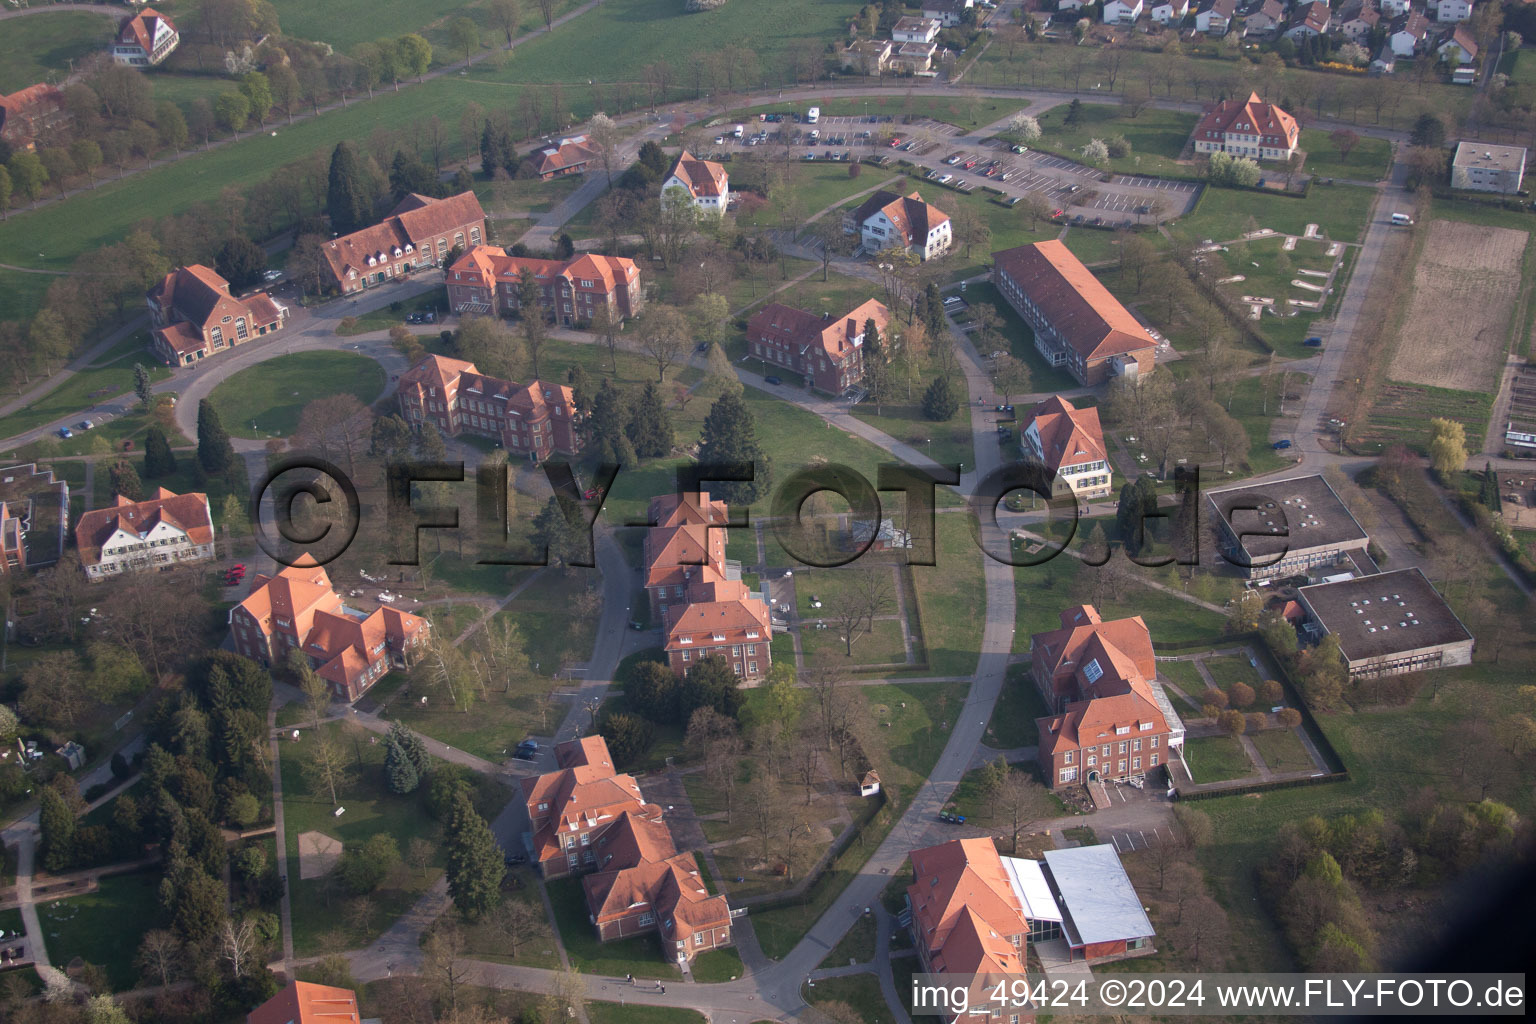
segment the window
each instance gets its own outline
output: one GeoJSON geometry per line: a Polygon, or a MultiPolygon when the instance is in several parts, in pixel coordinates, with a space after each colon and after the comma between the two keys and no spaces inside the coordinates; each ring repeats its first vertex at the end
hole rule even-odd
{"type": "Polygon", "coordinates": [[[1061,769],[1060,776],[1060,781],[1064,783],[1074,781],[1077,776],[1077,767],[1069,767],[1061,769]]]}
{"type": "Polygon", "coordinates": [[[1118,753],[1123,754],[1127,752],[1127,745],[1125,741],[1121,741],[1118,746],[1118,753]]]}
{"type": "Polygon", "coordinates": [[[1063,764],[1069,764],[1073,762],[1074,756],[1073,751],[1066,751],[1063,755],[1063,764]]]}
{"type": "Polygon", "coordinates": [[[1150,747],[1154,749],[1158,747],[1159,743],[1159,737],[1153,735],[1150,740],[1150,747]]]}
{"type": "Polygon", "coordinates": [[[1140,771],[1142,759],[1139,757],[1132,758],[1132,769],[1135,771],[1140,771]]]}
{"type": "Polygon", "coordinates": [[[758,670],[757,666],[757,662],[753,661],[749,662],[748,669],[750,674],[757,674],[758,670]]]}
{"type": "Polygon", "coordinates": [[[1142,748],[1142,742],[1140,738],[1133,740],[1132,750],[1139,752],[1142,748]]]}
{"type": "Polygon", "coordinates": [[[1150,756],[1150,765],[1154,767],[1159,764],[1159,755],[1155,753],[1150,756]]]}
{"type": "Polygon", "coordinates": [[[1118,761],[1118,772],[1123,774],[1126,770],[1126,761],[1122,759],[1118,761]]]}
{"type": "Polygon", "coordinates": [[[696,933],[694,937],[694,942],[695,946],[703,946],[704,936],[702,933],[696,933]]]}

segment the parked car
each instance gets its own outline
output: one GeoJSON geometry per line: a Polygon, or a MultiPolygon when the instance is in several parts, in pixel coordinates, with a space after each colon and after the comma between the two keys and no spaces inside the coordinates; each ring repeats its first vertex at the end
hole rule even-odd
{"type": "Polygon", "coordinates": [[[940,184],[947,184],[953,180],[953,175],[945,173],[937,179],[940,184]]]}
{"type": "Polygon", "coordinates": [[[1027,147],[1020,145],[1015,145],[1011,148],[1013,153],[1020,154],[1027,152],[1027,147]]]}
{"type": "Polygon", "coordinates": [[[710,346],[710,342],[700,342],[696,347],[696,352],[700,353],[704,353],[708,351],[710,346]]]}
{"type": "Polygon", "coordinates": [[[1292,445],[1292,441],[1288,439],[1283,439],[1273,443],[1272,448],[1275,450],[1282,450],[1290,448],[1292,445]]]}
{"type": "Polygon", "coordinates": [[[280,280],[284,275],[284,271],[277,269],[273,269],[263,272],[263,280],[267,282],[274,282],[280,280]]]}
{"type": "Polygon", "coordinates": [[[73,432],[67,427],[60,427],[57,432],[59,437],[63,439],[69,439],[73,437],[73,432]]]}
{"type": "Polygon", "coordinates": [[[770,375],[764,377],[764,382],[769,385],[780,385],[782,382],[780,378],[776,376],[770,375]]]}
{"type": "Polygon", "coordinates": [[[79,429],[84,430],[88,430],[93,429],[94,425],[93,421],[89,419],[85,419],[80,422],[79,429]]]}
{"type": "Polygon", "coordinates": [[[1014,407],[1010,404],[1000,404],[995,407],[995,411],[999,413],[1011,413],[1014,411],[1014,407]]]}
{"type": "Polygon", "coordinates": [[[1303,343],[1305,346],[1319,348],[1323,346],[1323,338],[1315,336],[1306,338],[1303,343]]]}

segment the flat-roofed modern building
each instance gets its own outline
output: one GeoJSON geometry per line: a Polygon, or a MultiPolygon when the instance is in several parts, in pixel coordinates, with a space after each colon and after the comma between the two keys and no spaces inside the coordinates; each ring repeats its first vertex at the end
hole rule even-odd
{"type": "Polygon", "coordinates": [[[1310,571],[1319,566],[1350,560],[1353,551],[1363,558],[1370,539],[1338,495],[1321,475],[1313,475],[1219,489],[1207,492],[1207,499],[1217,519],[1220,552],[1245,578],[1264,579],[1310,571]]]}
{"type": "Polygon", "coordinates": [[[1072,960],[1103,960],[1150,953],[1154,929],[1114,847],[1104,844],[1044,851],[1044,874],[1060,912],[1062,933],[1072,960]]]}
{"type": "Polygon", "coordinates": [[[1452,167],[1452,188],[1512,194],[1519,192],[1526,162],[1526,149],[1522,147],[1497,145],[1471,140],[1458,143],[1452,167]]]}
{"type": "Polygon", "coordinates": [[[1408,568],[1358,578],[1300,588],[1297,594],[1307,616],[1304,628],[1315,635],[1333,634],[1337,639],[1352,678],[1369,678],[1469,664],[1476,641],[1419,568],[1408,568]]]}

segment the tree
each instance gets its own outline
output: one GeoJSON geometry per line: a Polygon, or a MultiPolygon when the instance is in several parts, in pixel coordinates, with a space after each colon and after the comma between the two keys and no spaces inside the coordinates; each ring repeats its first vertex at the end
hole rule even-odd
{"type": "Polygon", "coordinates": [[[1012,395],[1028,393],[1031,386],[1031,373],[1026,363],[1008,353],[1004,353],[994,359],[993,370],[993,382],[1005,404],[1010,403],[1012,395]]]}
{"type": "Polygon", "coordinates": [[[366,226],[372,219],[372,193],[354,147],[349,141],[341,141],[333,150],[329,167],[327,193],[327,209],[332,231],[337,234],[347,234],[366,226]]]}
{"type": "Polygon", "coordinates": [[[338,869],[341,879],[351,892],[358,895],[364,895],[375,891],[401,859],[400,853],[394,837],[388,833],[377,833],[362,843],[349,843],[344,848],[338,869]]]}
{"type": "Polygon", "coordinates": [[[591,414],[584,425],[588,436],[588,454],[599,462],[621,465],[632,465],[638,460],[626,429],[630,416],[624,397],[613,385],[611,379],[605,378],[592,402],[591,414]]]}
{"type": "Polygon", "coordinates": [[[506,941],[509,953],[514,959],[517,955],[520,943],[544,922],[541,916],[527,902],[514,898],[508,898],[501,901],[490,913],[489,920],[496,931],[506,941]]]}
{"type": "Polygon", "coordinates": [[[1028,823],[1049,813],[1051,809],[1051,797],[1044,787],[1027,773],[1017,770],[1009,770],[1000,782],[995,802],[1007,827],[1011,840],[1011,849],[1017,855],[1019,837],[1028,823]]]}
{"type": "MultiPolygon", "coordinates": [[[[93,188],[95,184],[94,175],[103,162],[102,150],[98,143],[90,139],[79,139],[70,145],[70,155],[77,170],[87,174],[93,188]]],[[[183,119],[180,123],[180,141],[185,142],[186,128],[185,122],[183,119]]],[[[170,103],[170,110],[165,113],[169,115],[172,110],[176,119],[181,117],[179,108],[170,103]]]]}
{"type": "Polygon", "coordinates": [[[1239,711],[1229,709],[1221,712],[1217,717],[1217,724],[1223,731],[1234,736],[1243,734],[1246,727],[1246,717],[1239,711]]]}
{"type": "Polygon", "coordinates": [[[600,111],[590,117],[587,126],[588,139],[597,152],[599,164],[605,172],[607,184],[611,188],[613,184],[614,173],[618,169],[619,157],[620,132],[618,126],[608,115],[600,111]]]}
{"type": "Polygon", "coordinates": [[[228,239],[220,248],[215,257],[215,270],[229,282],[232,291],[238,292],[260,282],[268,264],[265,250],[241,234],[228,239]]]}
{"type": "Polygon", "coordinates": [[[546,25],[546,31],[552,31],[552,23],[557,4],[555,0],[536,0],[537,6],[546,25]]]}
{"type": "Polygon", "coordinates": [[[635,762],[650,748],[654,738],[654,728],[649,720],[633,714],[616,712],[604,715],[598,724],[597,733],[603,737],[607,744],[616,767],[624,767],[635,762]]]}
{"type": "Polygon", "coordinates": [[[657,303],[648,305],[640,317],[638,332],[641,348],[653,361],[658,371],[658,383],[664,383],[667,370],[682,358],[690,346],[690,328],[685,314],[674,307],[657,303]]]}
{"type": "Polygon", "coordinates": [[[502,29],[506,38],[506,44],[509,49],[512,45],[514,40],[514,34],[520,23],[521,13],[519,0],[491,0],[489,8],[493,22],[502,29]]]}
{"type": "Polygon", "coordinates": [[[1243,682],[1239,681],[1231,684],[1228,689],[1229,702],[1231,707],[1237,709],[1243,709],[1252,705],[1255,698],[1254,688],[1243,682]]]}
{"type": "Polygon", "coordinates": [[[1094,166],[1103,166],[1108,163],[1110,156],[1108,146],[1103,140],[1093,137],[1080,151],[1084,161],[1094,166]]]}
{"type": "Polygon", "coordinates": [[[396,42],[396,53],[401,72],[408,76],[414,75],[420,79],[430,67],[432,58],[432,48],[429,42],[419,34],[409,33],[400,37],[396,42]]]}
{"type": "Polygon", "coordinates": [[[698,456],[699,464],[705,466],[743,464],[753,467],[754,479],[745,482],[731,481],[711,484],[711,490],[717,492],[721,498],[733,504],[746,505],[767,494],[770,488],[772,469],[769,457],[760,446],[756,435],[754,418],[739,393],[727,391],[715,401],[704,421],[698,456]]]}
{"type": "Polygon", "coordinates": [[[941,422],[949,420],[957,413],[959,404],[954,394],[954,390],[947,376],[936,377],[925,391],[922,401],[923,416],[930,421],[941,422]]]}
{"type": "Polygon", "coordinates": [[[251,114],[250,101],[243,93],[237,90],[229,90],[222,93],[214,100],[213,113],[217,124],[237,136],[245,126],[251,114]]]}
{"type": "Polygon", "coordinates": [[[414,765],[399,744],[392,741],[387,746],[384,769],[387,785],[391,792],[403,795],[415,791],[420,781],[414,765]]]}
{"type": "Polygon", "coordinates": [[[145,981],[162,986],[168,986],[178,979],[185,967],[184,951],[181,942],[173,932],[163,929],[153,929],[143,934],[135,961],[145,981]]]}
{"type": "Polygon", "coordinates": [[[344,751],[337,741],[317,730],[313,735],[309,759],[303,764],[303,773],[311,788],[328,792],[334,806],[339,804],[339,792],[353,783],[353,773],[346,760],[344,751]]]}
{"type": "Polygon", "coordinates": [[[1038,119],[1030,115],[1020,113],[1011,119],[1008,126],[1008,134],[1018,142],[1027,144],[1037,142],[1042,134],[1038,119]]]}
{"type": "Polygon", "coordinates": [[[450,39],[455,48],[463,51],[465,62],[469,60],[471,53],[482,45],[478,26],[469,17],[458,17],[451,22],[449,28],[450,39]]]}
{"type": "Polygon", "coordinates": [[[568,511],[557,497],[551,497],[535,518],[533,526],[533,538],[536,544],[547,549],[549,557],[553,557],[563,566],[568,566],[579,557],[583,551],[584,540],[579,523],[573,521],[573,514],[579,518],[579,512],[568,511]]]}
{"type": "Polygon", "coordinates": [[[137,472],[131,463],[123,459],[113,464],[109,471],[111,493],[136,502],[143,500],[143,488],[137,472]]]}
{"type": "Polygon", "coordinates": [[[1410,146],[1403,159],[1409,170],[1406,186],[1410,188],[1416,188],[1424,183],[1435,184],[1443,182],[1448,160],[1447,152],[1443,148],[1423,146],[1410,146]]]}
{"type": "Polygon", "coordinates": [[[235,459],[233,448],[216,410],[208,399],[201,399],[198,408],[198,459],[204,471],[210,476],[223,476],[235,459]]]}
{"type": "Polygon", "coordinates": [[[1446,134],[1444,122],[1436,115],[1427,112],[1420,115],[1415,121],[1409,140],[1411,146],[1437,149],[1444,146],[1446,134]]]}
{"type": "Polygon", "coordinates": [[[450,895],[459,911],[470,919],[476,919],[496,905],[505,871],[505,864],[499,848],[486,822],[475,810],[468,794],[461,792],[455,800],[445,833],[448,846],[447,878],[450,895]]]}
{"type": "Polygon", "coordinates": [[[1465,428],[1462,422],[1434,416],[1430,421],[1429,455],[1431,466],[1442,479],[1448,481],[1453,473],[1459,472],[1465,465],[1467,458],[1465,428]]]}
{"type": "Polygon", "coordinates": [[[626,432],[636,456],[642,459],[664,458],[671,453],[673,441],[673,429],[669,414],[662,400],[660,392],[654,382],[647,382],[639,398],[632,406],[626,432]]]}
{"type": "Polygon", "coordinates": [[[239,87],[241,93],[246,97],[249,107],[249,115],[255,117],[259,124],[264,125],[266,116],[270,113],[274,100],[269,80],[264,73],[253,71],[242,76],[239,87]]]}
{"type": "Polygon", "coordinates": [[[15,192],[21,196],[25,203],[31,203],[41,196],[43,186],[49,181],[49,173],[40,157],[35,153],[23,151],[12,155],[6,165],[15,192]]]}
{"type": "Polygon", "coordinates": [[[75,854],[74,845],[76,829],[76,820],[74,811],[58,788],[50,785],[42,787],[39,796],[39,825],[41,844],[40,849],[41,861],[45,869],[56,874],[66,870],[73,865],[75,854]]]}

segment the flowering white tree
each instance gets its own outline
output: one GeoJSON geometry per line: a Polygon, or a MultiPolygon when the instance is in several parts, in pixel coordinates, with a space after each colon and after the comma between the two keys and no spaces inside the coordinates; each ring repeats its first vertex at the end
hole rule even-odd
{"type": "Polygon", "coordinates": [[[1018,141],[1027,143],[1037,141],[1041,136],[1042,132],[1038,121],[1035,117],[1022,113],[1017,115],[1009,122],[1008,133],[1018,141]]]}
{"type": "Polygon", "coordinates": [[[1356,67],[1365,66],[1369,61],[1369,53],[1365,48],[1356,43],[1346,43],[1339,48],[1338,57],[1342,61],[1356,67]]]}
{"type": "Polygon", "coordinates": [[[1109,159],[1109,152],[1107,144],[1102,139],[1094,138],[1082,148],[1081,152],[1084,159],[1089,163],[1096,166],[1107,163],[1109,159]]]}

